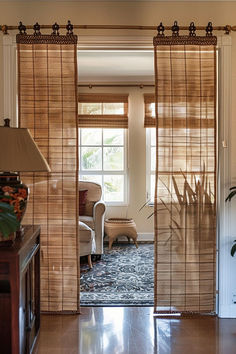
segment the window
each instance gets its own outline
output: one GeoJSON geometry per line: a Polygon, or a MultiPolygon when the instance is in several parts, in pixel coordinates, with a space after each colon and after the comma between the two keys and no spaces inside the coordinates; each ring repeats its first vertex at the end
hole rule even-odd
{"type": "Polygon", "coordinates": [[[80,172],[80,179],[97,182],[102,185],[104,201],[111,205],[119,205],[127,202],[127,168],[126,157],[127,153],[126,134],[126,129],[128,126],[128,117],[127,113],[128,107],[128,95],[100,94],[80,94],[78,110],[79,114],[79,130],[80,172]]]}
{"type": "Polygon", "coordinates": [[[88,128],[81,128],[79,140],[80,142],[80,180],[94,181],[102,185],[104,201],[114,204],[127,203],[127,183],[126,160],[126,138],[125,129],[88,128]]]}

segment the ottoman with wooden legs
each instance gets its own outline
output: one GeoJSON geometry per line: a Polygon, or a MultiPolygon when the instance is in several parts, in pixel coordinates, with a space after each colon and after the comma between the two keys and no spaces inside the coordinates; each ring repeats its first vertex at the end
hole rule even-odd
{"type": "Polygon", "coordinates": [[[117,237],[122,236],[127,236],[127,237],[130,242],[130,238],[132,238],[134,243],[136,246],[136,248],[138,248],[137,239],[137,234],[136,225],[133,219],[119,218],[109,218],[111,219],[106,219],[105,222],[104,226],[105,228],[105,232],[109,239],[109,251],[112,247],[113,242],[117,237]]]}

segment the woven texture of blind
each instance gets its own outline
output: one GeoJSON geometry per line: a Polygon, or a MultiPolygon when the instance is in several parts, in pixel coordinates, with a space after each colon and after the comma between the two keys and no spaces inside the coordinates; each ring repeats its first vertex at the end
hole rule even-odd
{"type": "Polygon", "coordinates": [[[51,173],[31,173],[23,174],[22,178],[30,189],[30,198],[24,220],[25,224],[37,224],[41,226],[41,310],[52,312],[77,312],[78,308],[79,271],[78,248],[78,140],[77,81],[77,51],[76,47],[77,37],[71,34],[67,36],[33,35],[17,35],[18,48],[19,121],[21,127],[27,127],[50,165],[51,173]]]}
{"type": "Polygon", "coordinates": [[[128,128],[128,94],[78,94],[78,102],[83,103],[123,103],[124,107],[124,111],[123,114],[79,114],[78,125],[79,123],[79,128],[128,128]]]}
{"type": "Polygon", "coordinates": [[[156,179],[154,224],[155,228],[155,278],[154,297],[155,313],[210,313],[215,311],[216,269],[215,265],[216,253],[216,208],[215,204],[216,196],[216,37],[196,37],[154,37],[156,108],[156,179]]]}

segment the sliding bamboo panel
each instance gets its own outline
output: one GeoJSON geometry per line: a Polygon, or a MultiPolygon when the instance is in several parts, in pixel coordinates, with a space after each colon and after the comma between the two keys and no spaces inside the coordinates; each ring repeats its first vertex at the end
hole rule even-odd
{"type": "Polygon", "coordinates": [[[26,173],[21,177],[30,188],[30,198],[24,223],[41,225],[41,311],[58,312],[73,312],[78,310],[79,269],[78,264],[78,204],[77,200],[78,190],[78,154],[77,111],[77,53],[76,49],[77,37],[72,34],[63,36],[59,35],[45,35],[37,34],[31,35],[17,34],[18,49],[19,121],[21,127],[27,127],[50,165],[51,173],[26,173]]]}
{"type": "Polygon", "coordinates": [[[160,35],[154,38],[156,106],[156,174],[155,207],[155,279],[154,302],[156,313],[211,313],[215,311],[215,294],[216,272],[215,268],[216,248],[216,128],[216,37],[209,35],[205,37],[175,35],[167,37],[160,35]]]}

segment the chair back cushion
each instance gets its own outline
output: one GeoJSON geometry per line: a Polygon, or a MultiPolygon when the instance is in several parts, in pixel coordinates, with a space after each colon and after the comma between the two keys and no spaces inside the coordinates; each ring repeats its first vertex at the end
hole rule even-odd
{"type": "Polygon", "coordinates": [[[101,199],[102,195],[102,190],[101,185],[93,182],[83,181],[79,181],[79,190],[87,190],[85,205],[85,209],[83,215],[92,216],[93,216],[93,208],[95,203],[101,199]]]}
{"type": "Polygon", "coordinates": [[[85,210],[86,204],[87,194],[88,190],[84,189],[85,190],[80,189],[82,190],[79,190],[79,215],[85,215],[85,210]]]}

